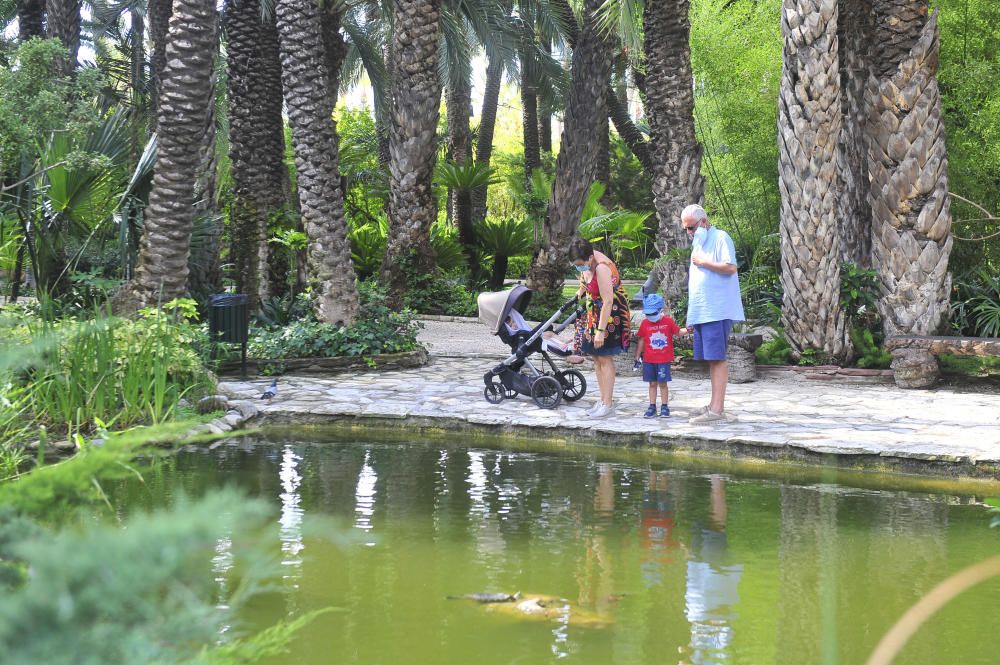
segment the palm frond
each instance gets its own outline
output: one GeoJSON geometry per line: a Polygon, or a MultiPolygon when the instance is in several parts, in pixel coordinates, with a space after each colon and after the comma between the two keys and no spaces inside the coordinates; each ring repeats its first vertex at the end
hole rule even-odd
{"type": "Polygon", "coordinates": [[[597,22],[598,28],[607,34],[616,37],[621,43],[631,63],[638,65],[643,59],[643,12],[644,4],[643,0],[605,0],[597,14],[597,22]]]}

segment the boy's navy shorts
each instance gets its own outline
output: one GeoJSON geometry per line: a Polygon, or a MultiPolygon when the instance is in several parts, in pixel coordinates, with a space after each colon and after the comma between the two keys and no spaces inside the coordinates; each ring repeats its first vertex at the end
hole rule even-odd
{"type": "Polygon", "coordinates": [[[642,367],[643,377],[643,381],[651,383],[665,383],[671,381],[671,363],[652,363],[644,361],[642,367]]]}

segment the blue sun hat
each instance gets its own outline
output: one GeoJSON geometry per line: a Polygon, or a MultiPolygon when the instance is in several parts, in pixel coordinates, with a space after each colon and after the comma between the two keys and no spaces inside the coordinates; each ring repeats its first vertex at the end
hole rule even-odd
{"type": "Polygon", "coordinates": [[[660,312],[664,306],[663,298],[659,294],[653,293],[645,296],[643,300],[643,313],[646,315],[654,315],[660,312]]]}

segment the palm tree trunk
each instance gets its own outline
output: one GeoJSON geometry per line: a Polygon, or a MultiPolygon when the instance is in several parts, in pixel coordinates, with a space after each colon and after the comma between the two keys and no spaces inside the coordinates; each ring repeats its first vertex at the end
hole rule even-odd
{"type": "MultiPolygon", "coordinates": [[[[538,118],[538,131],[540,151],[551,154],[552,150],[552,126],[551,122],[553,109],[551,104],[552,88],[551,84],[536,96],[536,106],[538,118]]],[[[540,49],[545,53],[551,55],[551,41],[547,35],[540,35],[540,49]]]]}
{"type": "Polygon", "coordinates": [[[237,291],[249,295],[251,312],[269,292],[267,230],[269,216],[284,207],[284,190],[282,178],[284,147],[281,114],[281,85],[277,35],[273,15],[267,24],[262,21],[259,0],[230,0],[226,10],[227,59],[228,71],[227,77],[230,131],[230,155],[233,192],[230,215],[232,239],[232,260],[237,291]]]}
{"type": "Polygon", "coordinates": [[[642,133],[629,115],[627,107],[618,100],[609,90],[607,94],[608,114],[620,137],[642,166],[646,173],[651,174],[655,171],[647,142],[642,133]]]}
{"type": "Polygon", "coordinates": [[[946,153],[940,94],[936,78],[939,59],[939,33],[936,13],[928,21],[926,0],[880,0],[875,3],[876,33],[875,71],[878,77],[868,88],[872,95],[867,130],[873,222],[873,261],[882,282],[883,296],[878,304],[886,335],[935,335],[946,322],[949,311],[950,276],[947,271],[952,242],[946,153]]]}
{"type": "Polygon", "coordinates": [[[538,124],[537,95],[537,87],[534,77],[533,66],[530,62],[531,57],[525,48],[521,51],[521,88],[522,118],[524,153],[524,177],[526,183],[530,183],[531,173],[541,166],[538,124]]]}
{"type": "Polygon", "coordinates": [[[205,101],[211,98],[213,65],[216,43],[217,9],[212,0],[175,0],[166,45],[166,66],[163,71],[161,103],[158,112],[158,151],[135,278],[118,300],[118,308],[131,311],[138,307],[153,305],[186,295],[189,251],[194,214],[195,181],[192,177],[200,165],[202,139],[210,110],[205,101]]]}
{"type": "Polygon", "coordinates": [[[783,0],[781,25],[784,42],[782,75],[779,99],[779,185],[781,192],[781,280],[784,290],[782,318],[788,340],[796,356],[808,348],[821,351],[832,359],[843,360],[850,350],[844,313],[839,304],[840,276],[840,247],[838,221],[841,181],[837,160],[842,121],[837,24],[837,0],[783,0]]]}
{"type": "Polygon", "coordinates": [[[267,212],[267,218],[263,219],[264,226],[260,229],[258,293],[260,298],[284,294],[287,286],[287,252],[273,251],[269,243],[267,224],[271,218],[287,211],[299,212],[298,192],[293,191],[290,174],[285,162],[286,145],[283,112],[284,103],[278,33],[274,11],[264,24],[259,43],[259,64],[255,77],[260,88],[259,99],[261,106],[256,116],[258,125],[254,128],[260,136],[258,145],[262,155],[263,167],[257,194],[259,207],[267,212]],[[277,271],[272,270],[272,263],[284,268],[277,271]]]}
{"type": "Polygon", "coordinates": [[[398,102],[393,104],[390,140],[390,179],[389,232],[386,255],[381,269],[382,281],[390,287],[390,301],[397,305],[402,302],[408,279],[413,274],[431,274],[435,267],[435,255],[430,243],[430,228],[437,216],[432,184],[436,149],[435,141],[441,94],[441,83],[437,73],[441,0],[394,0],[392,97],[398,102]]]}
{"type": "Polygon", "coordinates": [[[162,83],[166,67],[166,52],[169,21],[173,11],[172,0],[147,0],[150,39],[152,43],[152,49],[150,66],[152,83],[151,87],[153,106],[154,111],[158,112],[160,99],[162,92],[162,83]]]}
{"type": "Polygon", "coordinates": [[[46,21],[48,36],[59,40],[68,53],[67,57],[61,60],[60,66],[62,74],[67,76],[72,74],[76,67],[80,42],[81,16],[81,0],[46,0],[46,21]]]}
{"type": "MultiPolygon", "coordinates": [[[[460,165],[465,165],[471,158],[471,136],[470,125],[472,86],[471,79],[461,76],[458,81],[453,74],[446,90],[446,108],[448,131],[447,155],[450,160],[460,165]]],[[[451,219],[458,220],[458,193],[453,188],[449,193],[448,202],[451,219]]]]}
{"type": "MultiPolygon", "coordinates": [[[[686,248],[689,242],[680,225],[680,212],[689,204],[702,202],[704,195],[704,179],[700,174],[702,150],[696,139],[689,39],[689,0],[671,0],[657,3],[646,3],[644,14],[644,43],[647,61],[647,74],[645,80],[646,106],[650,128],[650,146],[653,165],[652,186],[658,221],[656,247],[662,256],[674,249],[686,248]]],[[[658,274],[664,286],[664,295],[670,302],[678,302],[685,292],[687,265],[685,261],[676,260],[665,263],[658,274]]]]}
{"type": "Polygon", "coordinates": [[[872,42],[875,33],[870,0],[839,0],[838,32],[843,120],[838,158],[842,177],[839,215],[840,227],[841,260],[865,267],[871,264],[871,208],[869,201],[867,150],[865,143],[865,123],[868,116],[865,90],[871,74],[872,42]]]}
{"type": "MultiPolygon", "coordinates": [[[[503,64],[500,58],[490,61],[487,71],[478,135],[475,160],[477,164],[489,166],[491,158],[500,91],[502,82],[503,64]]],[[[474,223],[485,219],[488,188],[485,184],[473,191],[472,214],[474,223]]]]}
{"type": "Polygon", "coordinates": [[[347,235],[347,227],[339,175],[337,138],[331,115],[333,110],[326,49],[321,32],[322,19],[319,6],[312,0],[279,0],[276,5],[284,94],[295,152],[302,217],[308,239],[308,270],[316,292],[314,308],[317,319],[329,324],[350,325],[355,319],[359,306],[359,298],[347,235]]]}
{"type": "Polygon", "coordinates": [[[597,28],[595,14],[602,4],[601,0],[586,0],[584,6],[584,23],[572,55],[572,77],[548,215],[544,225],[543,243],[534,256],[528,279],[528,286],[550,294],[559,293],[568,265],[568,244],[576,234],[587,195],[596,171],[597,146],[602,132],[607,134],[607,115],[604,104],[612,63],[612,46],[597,28]]]}
{"type": "Polygon", "coordinates": [[[18,0],[16,7],[19,28],[18,37],[19,41],[23,42],[33,37],[45,37],[44,24],[45,0],[18,0]]]}

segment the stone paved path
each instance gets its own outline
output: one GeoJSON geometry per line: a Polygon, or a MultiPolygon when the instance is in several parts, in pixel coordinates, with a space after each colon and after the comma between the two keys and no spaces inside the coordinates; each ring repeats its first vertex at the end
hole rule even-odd
{"type": "Polygon", "coordinates": [[[737,422],[712,427],[687,424],[689,413],[708,402],[708,380],[676,373],[671,384],[671,418],[644,419],[647,387],[635,374],[619,378],[616,386],[617,414],[604,420],[585,417],[596,396],[596,380],[588,362],[580,366],[588,382],[588,394],[581,401],[551,410],[538,409],[527,396],[492,406],[483,399],[483,374],[502,357],[506,347],[477,324],[427,321],[422,334],[432,353],[429,365],[413,370],[340,374],[326,378],[281,376],[277,398],[267,403],[257,399],[269,381],[225,382],[219,388],[232,399],[252,400],[264,420],[316,422],[357,421],[410,428],[461,429],[485,432],[510,432],[556,439],[593,441],[613,445],[642,445],[764,458],[789,458],[844,466],[883,467],[926,473],[1000,479],[1000,395],[942,390],[904,391],[889,385],[862,385],[822,381],[761,380],[728,386],[727,411],[739,417],[737,422]]]}

